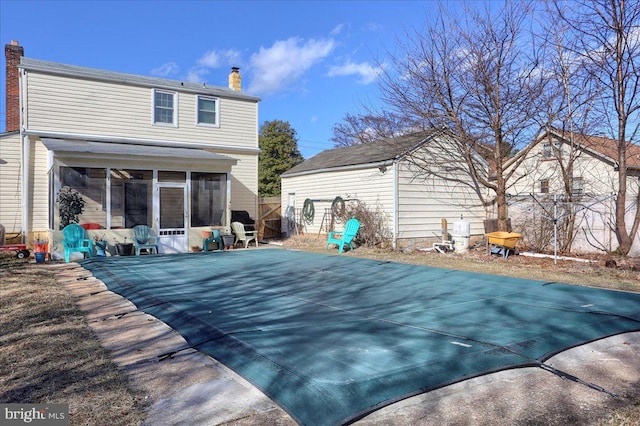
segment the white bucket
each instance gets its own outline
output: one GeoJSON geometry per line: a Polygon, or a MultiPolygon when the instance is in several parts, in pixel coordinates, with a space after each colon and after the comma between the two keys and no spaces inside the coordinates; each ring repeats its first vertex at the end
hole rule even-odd
{"type": "Polygon", "coordinates": [[[467,251],[469,247],[470,233],[470,223],[467,221],[461,219],[453,223],[452,238],[454,245],[455,252],[462,253],[467,251]]]}

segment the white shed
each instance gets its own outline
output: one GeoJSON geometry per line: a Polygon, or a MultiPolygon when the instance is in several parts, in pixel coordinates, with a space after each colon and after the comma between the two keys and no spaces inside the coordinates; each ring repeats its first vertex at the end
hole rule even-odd
{"type": "MultiPolygon", "coordinates": [[[[448,144],[444,133],[437,131],[415,133],[365,144],[333,149],[324,151],[283,173],[281,192],[283,212],[297,212],[298,231],[319,234],[328,232],[331,224],[331,206],[334,199],[340,196],[344,201],[357,200],[365,203],[372,210],[378,210],[385,216],[389,235],[395,247],[430,247],[432,243],[442,238],[442,219],[446,219],[451,224],[462,217],[470,223],[471,235],[483,236],[486,211],[482,204],[470,178],[458,175],[454,181],[433,175],[426,176],[422,169],[416,165],[416,157],[428,162],[429,150],[451,149],[451,165],[460,164],[460,157],[456,151],[455,144],[448,144]],[[300,221],[300,213],[306,198],[313,201],[315,213],[313,220],[300,221]]],[[[283,231],[291,233],[296,231],[288,219],[283,220],[283,231]]],[[[439,166],[447,168],[447,164],[439,166]]]]}

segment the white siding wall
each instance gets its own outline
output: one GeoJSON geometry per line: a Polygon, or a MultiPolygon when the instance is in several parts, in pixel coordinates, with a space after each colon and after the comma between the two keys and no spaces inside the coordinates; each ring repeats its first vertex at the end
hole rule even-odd
{"type": "MultiPolygon", "coordinates": [[[[319,232],[322,222],[325,208],[330,208],[333,200],[338,196],[342,197],[347,203],[349,199],[357,199],[364,202],[373,210],[378,206],[388,213],[388,228],[392,230],[393,194],[393,168],[389,166],[385,173],[381,173],[377,167],[357,170],[329,172],[282,178],[282,190],[281,199],[283,216],[291,201],[289,194],[295,194],[295,205],[297,209],[302,209],[305,199],[309,198],[314,200],[315,216],[312,223],[304,225],[304,232],[314,234],[319,232]]],[[[286,232],[286,220],[283,220],[283,232],[286,232]]],[[[323,228],[323,233],[327,232],[323,228]]]]}
{"type": "Polygon", "coordinates": [[[4,225],[5,229],[7,233],[17,233],[21,231],[21,198],[20,194],[21,180],[20,155],[20,138],[19,134],[8,134],[0,137],[0,224],[4,225]]]}
{"type": "MultiPolygon", "coordinates": [[[[553,158],[542,158],[543,143],[539,143],[531,152],[527,158],[521,165],[516,173],[515,185],[510,193],[515,194],[535,194],[540,192],[540,181],[548,178],[550,186],[549,193],[564,193],[561,170],[557,160],[553,158]]],[[[617,191],[617,174],[610,163],[583,151],[576,157],[573,176],[583,179],[585,193],[599,194],[610,194],[617,191]]],[[[569,157],[568,146],[563,143],[562,148],[564,159],[569,157]]]]}
{"type": "Polygon", "coordinates": [[[153,125],[153,92],[150,88],[50,75],[34,72],[28,72],[26,77],[28,94],[27,117],[26,127],[32,130],[53,131],[108,136],[154,139],[172,141],[207,143],[237,147],[257,148],[257,102],[225,98],[220,98],[220,128],[196,126],[196,93],[178,93],[178,127],[153,125]]]}
{"type": "Polygon", "coordinates": [[[400,163],[400,170],[398,186],[398,210],[399,246],[413,245],[424,246],[429,246],[431,242],[441,239],[442,219],[447,219],[449,234],[453,228],[453,223],[461,218],[469,222],[471,227],[471,235],[482,235],[484,231],[483,221],[486,217],[485,209],[481,206],[478,195],[463,185],[439,179],[424,181],[416,178],[411,166],[405,163],[400,163]]]}
{"type": "MultiPolygon", "coordinates": [[[[581,177],[583,181],[583,192],[585,196],[578,200],[576,222],[576,235],[572,248],[573,253],[586,253],[607,250],[615,250],[618,245],[612,226],[615,222],[615,200],[611,195],[616,193],[618,188],[617,173],[611,163],[589,152],[581,151],[577,156],[574,167],[574,177],[581,177]]],[[[517,182],[511,193],[518,196],[510,209],[510,215],[516,224],[520,223],[519,232],[527,233],[527,227],[532,221],[532,212],[540,210],[529,194],[533,194],[545,207],[550,213],[554,209],[548,198],[545,202],[540,191],[540,180],[549,179],[549,194],[563,194],[564,190],[560,166],[556,159],[543,158],[543,142],[534,148],[518,170],[517,182]]],[[[627,195],[627,224],[630,229],[636,207],[633,201],[639,189],[638,177],[629,176],[627,195]]],[[[636,236],[630,255],[640,255],[640,236],[636,236]]],[[[562,158],[568,158],[569,152],[568,145],[562,144],[562,158]]],[[[553,249],[553,240],[549,248],[553,249]]],[[[547,226],[553,226],[550,221],[547,226]]]]}

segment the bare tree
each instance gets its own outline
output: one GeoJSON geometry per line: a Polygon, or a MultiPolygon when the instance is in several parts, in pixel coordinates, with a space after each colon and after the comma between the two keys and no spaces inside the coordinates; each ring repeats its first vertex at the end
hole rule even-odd
{"type": "Polygon", "coordinates": [[[387,112],[373,112],[369,111],[360,115],[346,114],[342,122],[334,125],[333,130],[334,135],[331,140],[334,144],[334,147],[345,147],[360,144],[370,143],[382,139],[386,139],[403,132],[402,125],[402,121],[391,113],[387,112]]]}
{"type": "Polygon", "coordinates": [[[460,182],[473,186],[485,205],[496,205],[499,230],[507,230],[507,193],[515,182],[515,170],[534,146],[531,142],[540,130],[541,114],[545,102],[547,77],[539,58],[545,55],[525,27],[529,11],[526,3],[506,2],[499,10],[465,10],[461,19],[452,18],[442,9],[436,22],[408,35],[408,42],[401,46],[402,53],[392,59],[398,74],[384,73],[381,87],[383,101],[403,122],[407,128],[433,128],[448,129],[450,148],[444,152],[434,149],[430,158],[416,158],[414,163],[424,177],[437,176],[447,179],[457,175],[460,182]],[[460,159],[452,168],[452,155],[460,159]]]}
{"type": "Polygon", "coordinates": [[[629,252],[640,225],[640,189],[634,197],[635,215],[629,227],[626,221],[626,214],[629,202],[627,191],[629,186],[628,161],[632,149],[638,149],[629,141],[637,139],[640,123],[640,2],[621,0],[583,0],[572,3],[570,8],[564,9],[561,2],[556,3],[558,16],[572,28],[573,36],[572,53],[583,60],[587,66],[585,79],[597,82],[601,89],[597,105],[603,118],[598,122],[600,130],[616,141],[618,179],[616,191],[616,220],[615,229],[620,252],[626,256],[629,252]]]}

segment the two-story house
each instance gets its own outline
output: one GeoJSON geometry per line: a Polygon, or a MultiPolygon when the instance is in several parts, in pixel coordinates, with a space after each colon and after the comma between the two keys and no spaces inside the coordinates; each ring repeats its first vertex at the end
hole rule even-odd
{"type": "MultiPolygon", "coordinates": [[[[535,146],[517,170],[513,195],[511,199],[510,216],[518,223],[517,231],[524,233],[525,239],[544,239],[546,233],[548,241],[538,241],[540,248],[553,249],[553,221],[555,216],[559,224],[572,213],[575,218],[574,227],[568,230],[574,235],[572,252],[614,251],[618,245],[615,233],[615,207],[618,182],[617,141],[601,136],[585,135],[556,129],[552,129],[538,136],[535,146]]],[[[640,146],[628,142],[627,155],[627,204],[625,218],[628,229],[631,228],[638,206],[637,202],[640,189],[640,146]]],[[[635,235],[630,256],[640,255],[640,235],[635,235]]]]}
{"type": "Polygon", "coordinates": [[[245,210],[254,216],[257,210],[258,116],[259,98],[242,93],[238,68],[233,68],[229,78],[229,88],[135,75],[56,63],[24,57],[24,49],[13,41],[5,47],[7,63],[7,129],[0,137],[0,221],[9,233],[20,232],[30,241],[37,235],[48,234],[53,243],[50,249],[55,253],[60,251],[60,221],[56,198],[61,188],[67,186],[79,191],[86,206],[80,220],[91,236],[104,237],[112,243],[131,236],[131,227],[140,224],[151,226],[160,238],[160,252],[184,252],[201,242],[200,231],[215,226],[229,227],[230,209],[245,210]]]}

